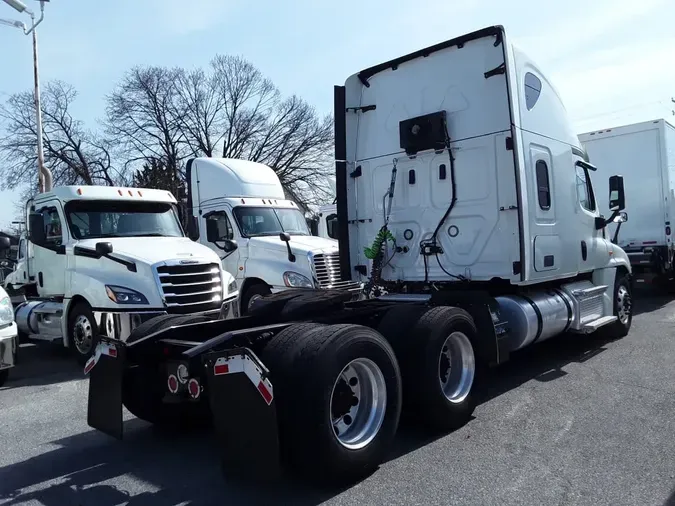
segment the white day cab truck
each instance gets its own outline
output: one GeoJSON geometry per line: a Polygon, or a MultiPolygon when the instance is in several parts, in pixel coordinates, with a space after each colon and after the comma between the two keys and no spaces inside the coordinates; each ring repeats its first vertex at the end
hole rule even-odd
{"type": "Polygon", "coordinates": [[[224,269],[235,276],[240,292],[241,311],[245,315],[254,301],[265,295],[293,288],[348,289],[357,298],[360,292],[360,284],[340,279],[339,250],[338,241],[312,236],[303,213],[293,201],[286,199],[279,179],[273,169],[260,163],[236,159],[210,158],[188,159],[186,170],[188,184],[189,234],[192,239],[208,246],[220,256],[224,269]]]}
{"type": "Polygon", "coordinates": [[[14,271],[5,279],[5,286],[12,294],[20,290],[26,298],[14,308],[20,336],[34,340],[63,342],[83,365],[93,355],[99,336],[125,340],[146,321],[161,314],[179,314],[185,322],[238,316],[238,293],[235,279],[222,269],[219,258],[213,251],[188,239],[180,226],[174,195],[161,190],[89,186],[63,186],[39,195],[27,203],[28,227],[20,240],[17,262],[14,271]]]}
{"type": "MultiPolygon", "coordinates": [[[[17,358],[19,344],[17,327],[14,321],[14,316],[12,304],[9,296],[5,290],[0,286],[0,388],[4,385],[9,376],[10,369],[15,366],[17,358]]],[[[9,248],[9,240],[4,237],[0,237],[0,248],[9,248]]]]}
{"type": "MultiPolygon", "coordinates": [[[[628,254],[637,282],[653,282],[672,289],[675,275],[675,246],[673,242],[673,230],[675,226],[675,127],[663,119],[658,119],[580,134],[579,138],[586,151],[597,166],[617,171],[623,175],[625,183],[630,189],[630,202],[637,204],[631,207],[630,222],[616,225],[612,233],[620,226],[619,244],[628,254]]],[[[608,191],[606,181],[600,178],[598,185],[599,193],[608,191]]]]}
{"type": "Polygon", "coordinates": [[[362,478],[377,467],[391,447],[402,409],[411,412],[428,430],[449,431],[469,421],[488,368],[506,362],[515,351],[564,333],[589,335],[600,332],[615,339],[627,335],[631,326],[631,267],[626,253],[602,234],[608,222],[620,218],[625,199],[621,176],[610,177],[609,218],[601,217],[602,198],[595,193],[591,176],[595,171],[572,128],[558,94],[538,66],[510,43],[503,28],[495,25],[361,71],[335,89],[336,180],[341,280],[379,287],[379,296],[353,301],[348,290],[295,289],[282,291],[255,300],[244,318],[183,325],[169,316],[156,318],[146,333],[124,341],[101,338],[102,359],[90,372],[88,424],[117,438],[123,437],[122,402],[135,416],[160,425],[213,423],[225,470],[258,479],[286,466],[311,479],[345,483],[362,478]]]}

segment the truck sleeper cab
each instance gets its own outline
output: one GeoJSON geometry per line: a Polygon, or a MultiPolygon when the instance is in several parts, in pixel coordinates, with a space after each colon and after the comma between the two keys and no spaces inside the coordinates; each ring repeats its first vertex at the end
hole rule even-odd
{"type": "Polygon", "coordinates": [[[191,221],[190,238],[209,247],[220,256],[224,270],[235,276],[241,292],[241,311],[245,314],[254,301],[265,295],[292,288],[347,289],[358,297],[360,284],[340,279],[338,243],[333,240],[312,236],[302,210],[291,200],[286,199],[282,186],[276,174],[271,168],[259,163],[244,160],[213,158],[197,158],[187,161],[187,176],[189,183],[188,204],[191,221]]]}
{"type": "Polygon", "coordinates": [[[158,190],[86,186],[57,187],[51,192],[37,195],[29,205],[28,235],[29,245],[6,284],[22,290],[28,298],[16,307],[16,318],[20,333],[39,340],[61,340],[83,364],[93,353],[98,334],[125,340],[136,326],[155,316],[168,313],[198,315],[209,318],[232,317],[238,314],[236,281],[221,269],[219,258],[210,250],[189,240],[184,234],[177,217],[175,199],[169,192],[158,190]]]}
{"type": "Polygon", "coordinates": [[[214,421],[221,457],[231,471],[267,476],[280,461],[311,479],[343,483],[361,479],[378,467],[392,443],[402,409],[429,432],[452,431],[470,420],[487,368],[507,361],[511,353],[558,335],[600,333],[613,340],[626,336],[631,326],[631,266],[624,251],[603,237],[603,228],[623,211],[625,199],[621,176],[610,177],[609,218],[602,218],[590,178],[595,169],[581,148],[558,97],[541,70],[509,43],[504,28],[495,25],[358,72],[335,90],[337,208],[342,278],[381,287],[380,295],[352,302],[344,291],[307,288],[274,293],[256,300],[245,318],[184,326],[165,317],[123,343],[108,340],[102,345],[116,347],[92,370],[89,424],[119,438],[122,433],[121,403],[138,417],[160,424],[204,418],[214,421]],[[157,372],[154,350],[164,350],[164,370],[157,372]],[[153,404],[139,402],[153,392],[153,404]]]}

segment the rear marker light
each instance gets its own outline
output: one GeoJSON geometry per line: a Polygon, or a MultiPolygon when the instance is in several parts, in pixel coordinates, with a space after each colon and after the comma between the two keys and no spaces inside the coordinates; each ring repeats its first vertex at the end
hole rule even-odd
{"type": "Polygon", "coordinates": [[[82,191],[81,188],[78,188],[77,193],[78,195],[82,195],[82,191]]]}
{"type": "Polygon", "coordinates": [[[216,363],[214,367],[214,375],[221,375],[228,374],[229,372],[229,365],[226,363],[216,363]]]}
{"type": "Polygon", "coordinates": [[[118,190],[118,193],[121,197],[123,194],[124,193],[120,190],[118,190]]]}
{"type": "Polygon", "coordinates": [[[142,196],[142,195],[141,191],[138,191],[138,194],[141,198],[142,196]]]}
{"type": "Polygon", "coordinates": [[[133,194],[131,190],[128,190],[128,192],[129,196],[133,196],[133,194]]]}
{"type": "Polygon", "coordinates": [[[178,380],[176,376],[174,375],[169,375],[167,382],[168,389],[170,393],[175,394],[178,390],[178,380]]]}
{"type": "Polygon", "coordinates": [[[201,387],[198,381],[198,380],[194,379],[194,378],[189,380],[188,385],[188,391],[191,398],[196,399],[200,396],[201,392],[201,387]]]}
{"type": "Polygon", "coordinates": [[[241,203],[244,204],[245,204],[245,200],[243,199],[241,199],[241,203]]]}
{"type": "Polygon", "coordinates": [[[666,235],[671,235],[671,230],[670,226],[665,227],[666,235]]]}

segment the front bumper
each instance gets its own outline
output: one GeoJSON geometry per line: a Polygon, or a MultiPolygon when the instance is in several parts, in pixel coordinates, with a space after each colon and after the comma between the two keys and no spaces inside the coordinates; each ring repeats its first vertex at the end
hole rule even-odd
{"type": "MultiPolygon", "coordinates": [[[[126,341],[133,330],[142,323],[158,316],[168,314],[168,311],[156,310],[132,312],[105,312],[97,309],[94,314],[99,333],[102,336],[123,341],[126,341]]],[[[238,292],[227,297],[222,303],[221,308],[205,312],[193,313],[189,316],[206,316],[214,319],[230,319],[239,317],[239,299],[238,292]]]]}
{"type": "Polygon", "coordinates": [[[0,328],[0,370],[9,369],[15,365],[15,351],[18,346],[18,333],[16,323],[13,323],[8,326],[0,328]]]}

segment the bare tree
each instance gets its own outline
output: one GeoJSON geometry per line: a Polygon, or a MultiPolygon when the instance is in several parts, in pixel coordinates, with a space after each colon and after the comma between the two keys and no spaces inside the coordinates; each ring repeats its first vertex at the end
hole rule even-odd
{"type": "Polygon", "coordinates": [[[185,155],[186,138],[181,119],[183,110],[177,84],[185,73],[180,69],[169,69],[161,67],[134,67],[126,75],[108,98],[105,127],[109,138],[120,147],[121,153],[126,157],[125,168],[139,161],[161,160],[169,170],[180,172],[180,164],[185,155]]]}
{"type": "Polygon", "coordinates": [[[330,117],[320,118],[314,109],[296,95],[284,100],[273,83],[248,61],[236,56],[215,56],[207,72],[200,70],[191,71],[158,67],[137,67],[131,70],[108,98],[106,132],[128,158],[125,166],[154,160],[183,177],[184,160],[191,156],[220,156],[228,158],[242,158],[267,164],[276,171],[288,195],[302,205],[326,200],[331,191],[326,179],[332,170],[332,122],[330,117]]]}
{"type": "Polygon", "coordinates": [[[332,170],[331,157],[333,138],[331,117],[319,118],[315,110],[296,95],[282,101],[278,89],[252,64],[240,57],[219,55],[212,60],[210,76],[199,70],[180,79],[181,96],[189,98],[183,101],[179,117],[187,143],[191,146],[193,154],[199,156],[222,156],[228,158],[242,158],[267,164],[275,170],[288,196],[302,205],[324,201],[331,192],[326,179],[332,170]],[[216,155],[216,146],[222,143],[222,150],[216,155]]]}
{"type": "Polygon", "coordinates": [[[178,99],[172,112],[178,121],[179,128],[192,156],[216,156],[217,145],[223,140],[225,135],[224,118],[225,100],[219,91],[213,75],[207,75],[201,68],[190,72],[180,72],[177,77],[176,87],[178,99]]]}
{"type": "MultiPolygon", "coordinates": [[[[55,184],[95,184],[114,185],[119,177],[118,171],[113,167],[110,147],[109,143],[85,128],[82,122],[73,118],[70,111],[72,105],[77,96],[76,90],[69,84],[59,81],[46,83],[42,91],[43,141],[45,163],[52,171],[55,184]]],[[[6,102],[0,105],[0,119],[4,132],[0,140],[0,183],[3,188],[14,188],[28,184],[30,188],[27,194],[33,194],[37,185],[37,132],[32,92],[12,94],[6,102]]]]}

